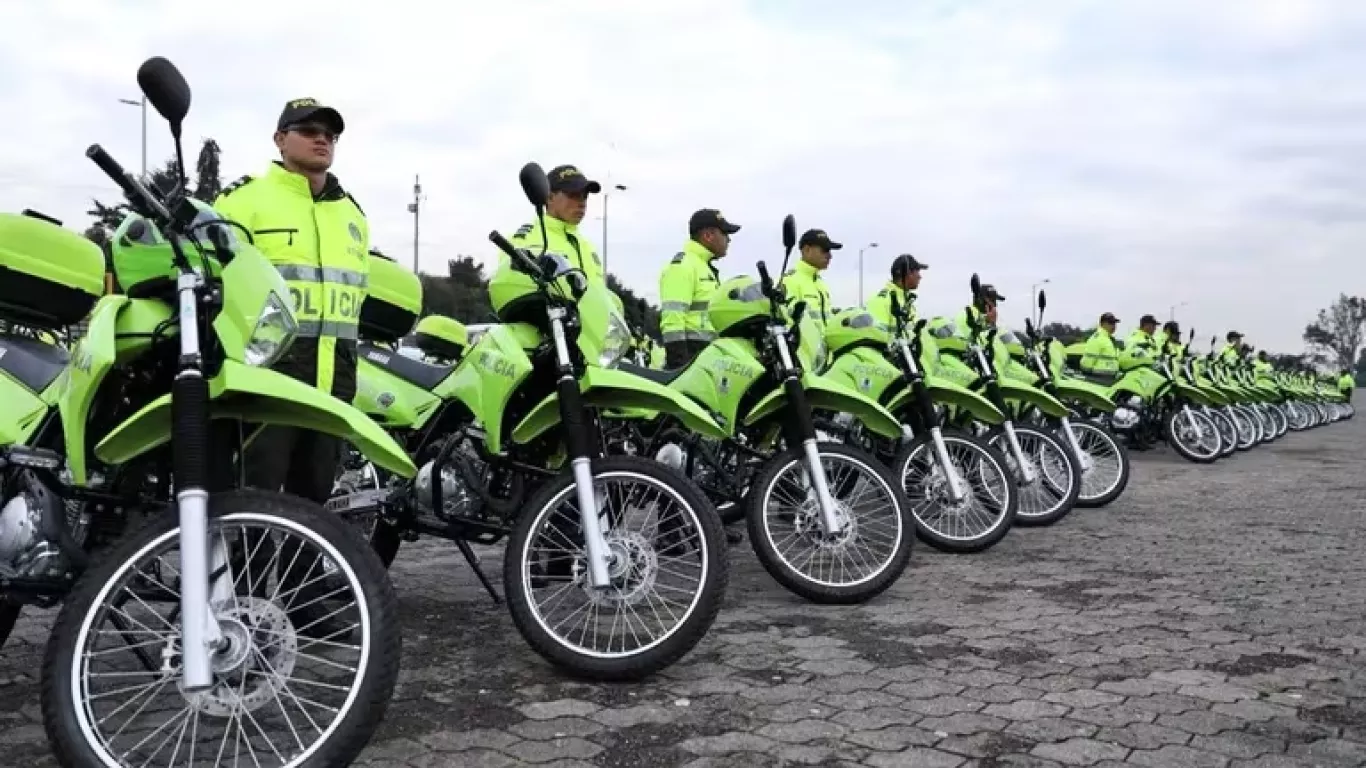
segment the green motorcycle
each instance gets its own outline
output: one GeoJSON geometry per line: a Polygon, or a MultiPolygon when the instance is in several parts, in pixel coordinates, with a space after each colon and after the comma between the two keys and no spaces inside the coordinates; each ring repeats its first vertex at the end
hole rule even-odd
{"type": "Polygon", "coordinates": [[[907,436],[893,439],[875,435],[847,414],[818,415],[818,427],[841,441],[865,449],[890,466],[901,481],[916,520],[918,537],[938,550],[959,553],[980,552],[1000,542],[1014,525],[1020,494],[1005,457],[992,445],[964,431],[940,426],[936,405],[963,408],[985,423],[1002,424],[1006,417],[992,402],[964,387],[926,373],[922,361],[936,359],[939,351],[932,336],[925,332],[926,319],[911,324],[896,295],[892,295],[890,329],[861,307],[837,312],[827,327],[826,340],[833,357],[826,376],[884,404],[906,426],[907,436]]]}
{"type": "MultiPolygon", "coordinates": [[[[1049,526],[1061,520],[1075,507],[1081,487],[1082,470],[1074,453],[1051,430],[1028,423],[1036,412],[1049,419],[1063,419],[1071,413],[1059,400],[1019,378],[1001,374],[1011,361],[994,328],[985,328],[970,305],[963,314],[967,329],[947,318],[933,318],[928,326],[941,352],[934,373],[984,395],[1006,418],[996,425],[959,406],[945,409],[944,422],[983,437],[1005,456],[1021,494],[1015,524],[1023,526],[1049,526]]],[[[978,274],[969,279],[975,306],[983,290],[978,274]]]]}
{"type": "MultiPolygon", "coordinates": [[[[821,410],[850,413],[876,434],[895,439],[903,433],[895,417],[875,401],[820,374],[827,361],[823,338],[799,301],[788,316],[782,289],[773,283],[763,262],[758,262],[759,281],[744,275],[720,283],[708,307],[709,322],[718,336],[683,368],[664,370],[622,366],[665,387],[709,412],[725,429],[720,435],[700,432],[673,416],[619,402],[611,439],[619,449],[653,457],[692,478],[724,509],[727,522],[746,519],[751,545],[765,570],[785,588],[815,603],[863,603],[892,586],[906,567],[914,540],[911,510],[892,474],[872,456],[855,447],[819,440],[812,413],[821,410]]],[[[786,262],[796,242],[795,222],[790,215],[782,222],[786,262]]]]}
{"type": "MultiPolygon", "coordinates": [[[[343,515],[380,507],[372,543],[388,563],[403,542],[425,533],[455,542],[496,601],[498,597],[468,543],[493,544],[507,538],[502,582],[513,621],[527,642],[547,660],[572,674],[598,680],[638,679],[662,670],[691,650],[710,628],[721,606],[728,577],[722,528],[715,510],[696,485],[650,460],[607,452],[597,426],[597,410],[623,404],[659,409],[701,434],[722,435],[720,427],[701,409],[674,392],[619,365],[630,352],[634,340],[610,291],[591,282],[561,254],[519,252],[496,232],[489,235],[513,266],[494,275],[489,289],[502,318],[465,349],[450,318],[425,318],[417,331],[419,350],[444,362],[414,359],[372,343],[361,348],[357,405],[398,436],[422,468],[411,483],[378,475],[376,488],[336,496],[331,507],[343,515]]],[[[534,162],[521,169],[521,186],[541,218],[550,191],[544,173],[534,162]]]]}
{"type": "MultiPolygon", "coordinates": [[[[250,757],[295,766],[349,765],[371,737],[393,691],[401,655],[396,600],[381,563],[361,539],[315,504],[288,495],[241,489],[233,469],[248,437],[266,423],[311,428],[350,440],[387,471],[411,476],[416,470],[398,445],[358,410],[268,367],[287,350],[298,331],[286,284],[273,265],[209,207],[180,193],[156,197],[95,144],[85,154],[121,187],[134,213],[118,228],[112,254],[115,266],[140,263],[156,277],[104,298],[105,258],[99,247],[39,214],[0,217],[0,314],[28,326],[56,328],[89,318],[88,330],[68,355],[6,338],[0,348],[1,435],[0,593],[5,603],[62,601],[43,659],[42,717],[52,747],[62,765],[153,765],[185,754],[217,752],[232,739],[237,753],[266,749],[257,738],[278,727],[290,746],[250,757]],[[316,614],[297,601],[324,572],[344,595],[328,626],[342,628],[329,639],[300,622],[316,614]],[[302,734],[281,721],[281,715],[313,725],[302,734]],[[319,708],[304,712],[301,698],[319,708]]],[[[177,152],[191,93],[180,73],[164,58],[144,62],[137,77],[146,98],[170,123],[177,152]]]]}

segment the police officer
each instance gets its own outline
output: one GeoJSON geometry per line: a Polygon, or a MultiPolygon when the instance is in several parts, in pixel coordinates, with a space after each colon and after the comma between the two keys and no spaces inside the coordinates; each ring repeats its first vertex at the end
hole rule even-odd
{"type": "MultiPolygon", "coordinates": [[[[279,117],[273,139],[280,156],[260,177],[245,176],[225,188],[213,205],[222,215],[251,231],[257,248],[273,263],[289,286],[299,334],[285,355],[274,368],[349,403],[356,392],[358,322],[368,275],[369,227],[363,210],[329,170],[345,123],[338,111],[308,97],[287,102],[279,117]]],[[[273,491],[282,490],[322,504],[330,497],[343,445],[337,438],[301,428],[274,425],[258,434],[247,449],[245,460],[246,484],[273,491]]],[[[312,625],[311,632],[332,632],[330,623],[313,617],[322,608],[316,602],[301,598],[300,604],[312,603],[312,608],[291,610],[292,618],[312,625]]],[[[280,578],[293,583],[301,575],[289,573],[280,578]]]]}
{"type": "Polygon", "coordinates": [[[1176,321],[1168,321],[1155,338],[1157,350],[1159,354],[1167,353],[1177,359],[1181,359],[1185,352],[1185,346],[1181,340],[1181,331],[1179,325],[1176,321]]]}
{"type": "Polygon", "coordinates": [[[914,303],[916,295],[913,291],[917,290],[921,281],[921,270],[927,269],[929,265],[919,262],[912,254],[902,254],[895,259],[890,268],[891,280],[888,284],[866,302],[866,309],[877,321],[891,328],[893,327],[891,308],[892,297],[895,296],[909,323],[915,321],[915,310],[914,303]]]}
{"type": "MultiPolygon", "coordinates": [[[[588,195],[602,192],[600,182],[588,179],[575,165],[561,165],[554,168],[547,174],[551,192],[546,208],[545,223],[546,232],[543,238],[539,220],[535,220],[520,227],[509,239],[513,247],[527,249],[537,255],[548,240],[547,253],[555,253],[565,257],[571,265],[582,269],[588,281],[605,285],[605,272],[597,249],[578,229],[586,214],[588,195]]],[[[500,265],[505,267],[509,257],[500,253],[500,265]]]]}
{"type": "Polygon", "coordinates": [[[843,248],[842,244],[833,241],[825,231],[818,229],[810,229],[799,238],[800,261],[780,279],[785,292],[789,311],[800,301],[806,301],[805,315],[816,321],[823,334],[826,321],[832,312],[828,287],[819,274],[828,268],[833,251],[843,248]]]}
{"type": "Polygon", "coordinates": [[[1218,357],[1219,361],[1229,365],[1233,365],[1241,360],[1242,353],[1241,351],[1243,335],[1241,332],[1235,330],[1227,332],[1226,339],[1226,345],[1221,351],[1218,357]]]}
{"type": "MultiPolygon", "coordinates": [[[[366,294],[370,229],[363,210],[329,170],[345,123],[338,111],[309,97],[288,102],[280,114],[273,140],[281,156],[259,177],[245,176],[225,188],[213,205],[222,215],[250,229],[257,247],[287,280],[299,326],[298,337],[275,368],[350,403],[356,391],[356,352],[359,312],[366,294]]],[[[338,439],[294,427],[274,427],[254,439],[247,460],[247,482],[271,490],[283,489],[320,503],[330,496],[340,452],[338,439]]]]}
{"type": "Polygon", "coordinates": [[[1114,336],[1117,328],[1118,320],[1112,313],[1106,312],[1100,318],[1097,329],[1085,344],[1080,365],[1083,371],[1097,375],[1112,376],[1118,373],[1119,364],[1118,357],[1118,349],[1115,343],[1114,336]]]}
{"type": "Polygon", "coordinates": [[[1159,350],[1154,334],[1157,330],[1159,324],[1153,315],[1143,315],[1139,322],[1139,326],[1128,338],[1125,343],[1125,349],[1131,352],[1138,350],[1143,350],[1150,356],[1155,356],[1159,350]]]}
{"type": "Polygon", "coordinates": [[[660,329],[665,348],[665,367],[670,369],[682,367],[705,347],[714,336],[707,315],[709,302],[717,286],[719,273],[713,261],[727,255],[730,237],[742,228],[728,221],[717,209],[700,209],[691,216],[688,223],[689,239],[663,270],[659,280],[660,302],[660,329]]]}
{"type": "Polygon", "coordinates": [[[970,338],[974,322],[978,331],[984,333],[990,329],[995,327],[998,319],[998,304],[1006,298],[997,291],[993,285],[987,284],[981,286],[979,294],[970,306],[958,315],[956,326],[957,333],[964,338],[970,338]]]}

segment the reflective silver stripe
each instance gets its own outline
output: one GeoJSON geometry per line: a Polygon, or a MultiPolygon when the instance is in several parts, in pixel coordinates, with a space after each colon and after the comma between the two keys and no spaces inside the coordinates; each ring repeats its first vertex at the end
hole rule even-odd
{"type": "Polygon", "coordinates": [[[298,338],[317,338],[322,336],[333,337],[343,340],[358,340],[358,324],[329,321],[304,320],[299,322],[298,338]]]}
{"type": "Polygon", "coordinates": [[[687,308],[691,311],[705,311],[709,306],[709,301],[700,301],[698,302],[694,302],[687,308]]]}
{"type": "Polygon", "coordinates": [[[685,312],[689,310],[689,305],[684,302],[669,301],[661,303],[660,308],[661,311],[676,311],[685,312]]]}
{"type": "Polygon", "coordinates": [[[314,267],[302,265],[277,265],[277,271],[287,280],[333,283],[353,287],[363,288],[367,286],[367,274],[356,271],[333,267],[314,267]]]}

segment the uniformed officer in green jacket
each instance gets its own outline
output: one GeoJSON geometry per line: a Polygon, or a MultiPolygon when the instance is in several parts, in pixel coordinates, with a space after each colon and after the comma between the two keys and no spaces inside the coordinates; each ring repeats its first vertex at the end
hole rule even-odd
{"type": "Polygon", "coordinates": [[[1153,315],[1144,315],[1139,322],[1139,326],[1128,338],[1125,343],[1125,349],[1131,352],[1138,350],[1146,350],[1149,356],[1154,357],[1160,352],[1154,334],[1157,330],[1159,324],[1153,315]]]}
{"type": "Polygon", "coordinates": [[[1174,321],[1169,321],[1163,325],[1162,331],[1158,333],[1155,339],[1158,354],[1167,354],[1178,360],[1184,357],[1186,346],[1181,340],[1182,336],[1179,324],[1174,321]]]}
{"type": "Polygon", "coordinates": [[[1084,372],[1100,375],[1115,375],[1119,370],[1118,349],[1115,343],[1114,336],[1119,321],[1112,313],[1106,312],[1100,317],[1098,327],[1085,344],[1080,366],[1084,372]]]}
{"type": "Polygon", "coordinates": [[[780,279],[785,292],[789,312],[800,301],[806,301],[806,315],[815,320],[822,333],[829,316],[833,313],[828,286],[819,274],[829,267],[833,251],[843,248],[842,243],[834,242],[824,230],[810,229],[799,238],[800,261],[780,279]]]}
{"type": "Polygon", "coordinates": [[[1350,404],[1356,385],[1355,376],[1348,370],[1344,370],[1338,380],[1338,386],[1339,390],[1346,398],[1350,404]]]}
{"type": "MultiPolygon", "coordinates": [[[[297,338],[274,368],[312,385],[348,403],[356,392],[358,317],[366,294],[370,247],[368,222],[361,208],[330,171],[344,122],[338,111],[308,97],[287,102],[278,120],[273,140],[281,156],[259,177],[245,176],[225,188],[213,205],[220,214],[251,231],[256,247],[272,262],[287,282],[299,328],[297,338]]],[[[255,435],[244,456],[246,485],[273,491],[282,490],[321,504],[330,497],[343,449],[340,439],[298,427],[272,426],[255,435]]],[[[305,635],[343,639],[345,627],[322,601],[328,588],[326,581],[309,581],[293,539],[274,557],[274,548],[249,539],[233,557],[252,552],[252,562],[278,561],[281,583],[300,590],[288,614],[305,635]]]]}
{"type": "MultiPolygon", "coordinates": [[[[350,403],[356,391],[358,321],[368,276],[369,227],[363,210],[329,170],[345,123],[338,111],[308,97],[287,102],[279,117],[273,139],[281,158],[271,163],[260,177],[245,176],[225,188],[213,205],[224,216],[251,231],[256,247],[272,262],[288,283],[299,328],[298,336],[275,368],[350,403]]],[[[247,482],[256,487],[289,492],[320,503],[330,497],[341,449],[339,439],[297,427],[272,427],[256,437],[247,453],[247,482]]]]}
{"type": "Polygon", "coordinates": [[[705,348],[715,335],[708,320],[708,305],[719,281],[719,272],[713,261],[727,255],[730,238],[742,228],[729,221],[717,209],[700,209],[691,216],[688,223],[689,239],[664,268],[659,279],[660,307],[660,328],[665,350],[665,367],[670,369],[682,367],[705,348]]]}
{"type": "MultiPolygon", "coordinates": [[[[561,165],[554,168],[547,174],[551,192],[546,208],[545,223],[546,235],[543,239],[540,221],[534,220],[520,227],[509,239],[514,247],[527,249],[537,255],[548,238],[547,252],[562,255],[572,265],[582,269],[588,281],[605,285],[605,272],[598,250],[580,230],[579,226],[586,214],[588,195],[602,192],[600,183],[586,177],[575,165],[561,165]]],[[[499,252],[500,268],[506,266],[510,258],[499,252]]]]}
{"type": "Polygon", "coordinates": [[[1236,331],[1229,331],[1226,336],[1226,344],[1219,353],[1218,360],[1229,365],[1234,365],[1240,361],[1242,356],[1241,342],[1243,338],[1243,333],[1236,331]]]}
{"type": "Polygon", "coordinates": [[[894,330],[891,308],[892,297],[895,296],[907,319],[908,324],[913,323],[916,316],[914,303],[921,278],[921,270],[927,269],[928,265],[918,261],[912,254],[901,254],[891,264],[891,281],[866,302],[865,308],[877,321],[894,330]]]}

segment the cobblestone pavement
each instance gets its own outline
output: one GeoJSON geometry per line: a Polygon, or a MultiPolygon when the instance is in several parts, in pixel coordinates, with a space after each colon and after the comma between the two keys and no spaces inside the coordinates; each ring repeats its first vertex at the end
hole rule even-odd
{"type": "MultiPolygon", "coordinates": [[[[363,757],[371,765],[615,767],[923,766],[1366,766],[1366,526],[1366,474],[1362,474],[1366,420],[1300,434],[1204,468],[1161,453],[1139,456],[1127,494],[1106,510],[1079,510],[1052,530],[1017,530],[990,553],[952,558],[921,547],[901,583],[866,607],[824,608],[806,604],[771,582],[746,546],[738,551],[728,603],[711,634],[683,662],[647,684],[604,686],[571,683],[552,672],[521,642],[506,613],[488,602],[451,546],[424,542],[403,552],[395,572],[406,628],[401,684],[379,735],[363,757]]],[[[0,652],[0,765],[48,765],[51,761],[37,719],[36,669],[48,617],[39,613],[20,624],[20,641],[0,652]]]]}

